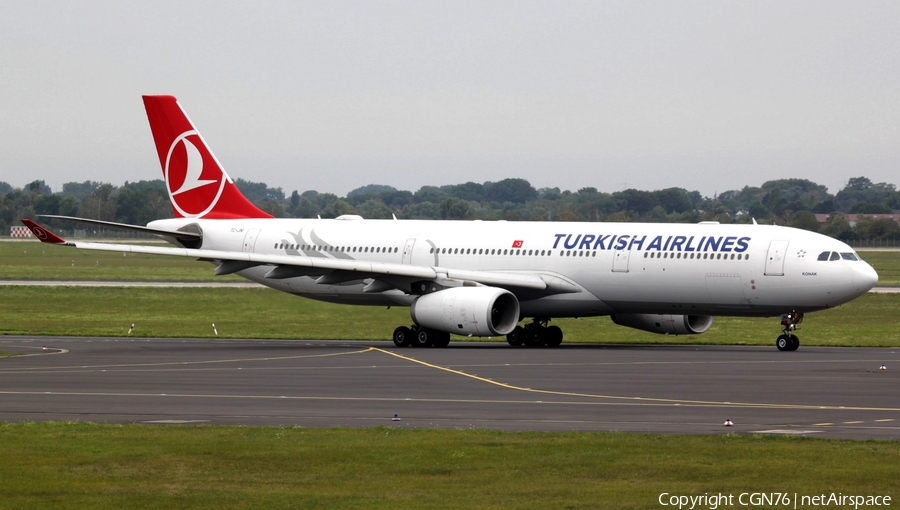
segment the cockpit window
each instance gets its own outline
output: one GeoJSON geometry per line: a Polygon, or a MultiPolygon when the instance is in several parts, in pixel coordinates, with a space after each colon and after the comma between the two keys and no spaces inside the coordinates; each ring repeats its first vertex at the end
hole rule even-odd
{"type": "Polygon", "coordinates": [[[841,259],[851,261],[856,261],[860,260],[857,254],[853,252],[830,252],[826,251],[819,254],[817,258],[818,261],[837,261],[841,259]]]}

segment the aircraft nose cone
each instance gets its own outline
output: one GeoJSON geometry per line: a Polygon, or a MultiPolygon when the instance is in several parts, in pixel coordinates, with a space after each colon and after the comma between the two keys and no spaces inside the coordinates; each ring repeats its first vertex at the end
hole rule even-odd
{"type": "Polygon", "coordinates": [[[872,266],[865,262],[859,266],[855,272],[854,281],[860,288],[866,292],[875,286],[878,281],[878,275],[872,266]]]}

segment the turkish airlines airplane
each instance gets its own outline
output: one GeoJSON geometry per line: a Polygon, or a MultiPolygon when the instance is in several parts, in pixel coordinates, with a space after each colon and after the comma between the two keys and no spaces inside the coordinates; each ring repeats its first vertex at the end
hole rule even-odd
{"type": "Polygon", "coordinates": [[[409,306],[413,325],[396,327],[392,338],[397,346],[447,346],[452,334],[471,336],[505,336],[512,346],[559,346],[564,336],[559,327],[547,324],[554,318],[609,315],[616,324],[660,334],[701,334],[709,329],[715,316],[780,316],[783,329],[775,344],[781,350],[796,350],[800,342],[793,333],[805,313],[835,307],[863,295],[877,283],[877,272],[844,243],[817,233],[785,227],[761,225],[602,223],[473,221],[368,220],[352,215],[329,219],[273,218],[250,203],[234,185],[174,96],[143,96],[144,102],[175,217],[151,222],[146,227],[79,218],[46,216],[155,234],[177,247],[153,247],[64,240],[29,219],[22,220],[41,241],[83,249],[189,257],[216,264],[215,275],[235,274],[281,291],[318,300],[354,305],[409,306]],[[517,324],[525,318],[532,319],[522,327],[517,324]]]}

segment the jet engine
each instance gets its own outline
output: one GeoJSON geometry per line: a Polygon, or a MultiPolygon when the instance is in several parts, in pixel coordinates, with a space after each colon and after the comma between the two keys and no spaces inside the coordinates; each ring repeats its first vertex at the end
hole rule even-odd
{"type": "Polygon", "coordinates": [[[499,336],[508,334],[514,329],[519,319],[520,309],[518,299],[510,292],[499,288],[484,286],[475,287],[455,287],[420,296],[411,306],[410,313],[414,322],[423,327],[454,334],[480,336],[499,336]]]}
{"type": "Polygon", "coordinates": [[[615,314],[610,317],[615,324],[659,334],[670,334],[679,335],[704,333],[712,326],[713,316],[693,315],[647,314],[615,314]]]}

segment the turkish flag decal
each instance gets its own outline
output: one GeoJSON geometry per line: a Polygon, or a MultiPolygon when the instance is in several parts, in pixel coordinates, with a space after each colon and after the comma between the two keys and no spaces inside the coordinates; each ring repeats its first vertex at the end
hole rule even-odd
{"type": "Polygon", "coordinates": [[[523,245],[523,240],[515,240],[512,245],[512,248],[521,248],[523,245]]]}

